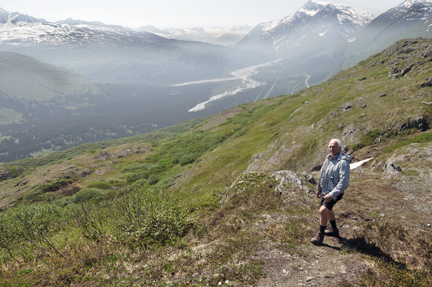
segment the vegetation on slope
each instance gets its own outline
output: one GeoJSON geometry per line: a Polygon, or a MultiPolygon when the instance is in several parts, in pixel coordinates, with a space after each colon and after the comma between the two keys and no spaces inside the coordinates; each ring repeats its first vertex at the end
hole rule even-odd
{"type": "Polygon", "coordinates": [[[423,53],[432,43],[426,40],[400,41],[394,46],[321,84],[294,96],[284,96],[239,106],[221,125],[218,116],[189,122],[148,134],[113,141],[90,144],[38,158],[3,165],[1,186],[2,207],[11,207],[0,213],[1,283],[6,286],[81,285],[166,286],[269,285],[277,281],[289,285],[311,282],[326,286],[398,286],[402,285],[427,286],[432,283],[430,214],[430,180],[431,115],[432,88],[424,84],[432,69],[431,56],[423,53]],[[296,186],[289,186],[282,195],[276,196],[274,190],[278,183],[270,173],[284,168],[309,175],[314,167],[322,163],[326,144],[333,137],[342,138],[354,160],[375,156],[376,160],[363,167],[363,172],[353,174],[347,195],[336,210],[343,239],[325,239],[328,247],[316,248],[308,242],[317,230],[317,198],[296,186]],[[394,177],[383,174],[382,168],[388,160],[397,158],[403,170],[394,177]],[[394,68],[412,67],[404,76],[398,76],[394,68]],[[335,269],[323,270],[329,259],[336,265],[335,269]]]}

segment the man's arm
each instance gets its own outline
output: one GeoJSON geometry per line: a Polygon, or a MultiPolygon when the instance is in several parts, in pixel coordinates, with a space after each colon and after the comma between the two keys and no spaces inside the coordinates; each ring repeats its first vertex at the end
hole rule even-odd
{"type": "Polygon", "coordinates": [[[328,194],[334,200],[349,186],[350,173],[350,169],[349,162],[345,160],[344,159],[341,163],[339,170],[339,181],[332,191],[328,194]]]}

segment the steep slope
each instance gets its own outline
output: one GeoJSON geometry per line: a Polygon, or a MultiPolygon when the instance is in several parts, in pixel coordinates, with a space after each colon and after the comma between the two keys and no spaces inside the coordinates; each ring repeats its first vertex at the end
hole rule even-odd
{"type": "Polygon", "coordinates": [[[346,39],[365,26],[373,19],[372,15],[345,5],[321,2],[317,2],[309,0],[295,13],[279,21],[275,21],[261,24],[256,27],[236,45],[244,48],[262,50],[270,53],[273,52],[279,57],[288,58],[293,58],[322,52],[334,46],[334,44],[346,39]]]}
{"type": "Polygon", "coordinates": [[[241,286],[298,285],[341,286],[429,286],[432,282],[431,254],[432,250],[431,208],[432,102],[431,59],[432,41],[423,39],[401,41],[325,82],[293,96],[283,96],[243,105],[213,117],[188,122],[156,132],[115,141],[91,144],[33,159],[3,165],[1,172],[2,206],[16,205],[0,214],[0,226],[4,231],[0,247],[3,263],[2,281],[9,285],[22,285],[37,282],[41,285],[90,284],[96,286],[120,284],[127,285],[218,286],[222,285],[241,286]],[[325,157],[327,141],[340,137],[354,161],[375,157],[373,161],[352,172],[350,186],[344,198],[335,209],[342,238],[325,238],[325,246],[314,247],[308,242],[318,226],[318,201],[315,196],[312,178],[325,157]],[[322,272],[330,257],[335,268],[322,272]]]}

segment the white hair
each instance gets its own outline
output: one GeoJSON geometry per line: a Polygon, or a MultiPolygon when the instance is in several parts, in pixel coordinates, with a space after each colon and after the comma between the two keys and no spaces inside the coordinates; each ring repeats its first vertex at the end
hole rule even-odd
{"type": "Polygon", "coordinates": [[[341,147],[342,149],[342,145],[340,140],[338,139],[331,139],[329,143],[330,143],[334,141],[336,141],[338,145],[338,147],[341,147]]]}

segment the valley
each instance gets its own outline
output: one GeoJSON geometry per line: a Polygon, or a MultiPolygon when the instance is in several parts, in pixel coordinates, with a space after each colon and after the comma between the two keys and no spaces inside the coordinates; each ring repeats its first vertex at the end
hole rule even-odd
{"type": "Polygon", "coordinates": [[[376,17],[346,5],[308,0],[292,15],[253,27],[234,45],[219,45],[214,42],[233,39],[235,29],[223,39],[216,38],[209,29],[160,29],[150,26],[134,29],[94,22],[69,19],[55,22],[0,9],[0,286],[308,286],[367,287],[432,286],[432,42],[429,29],[432,13],[432,0],[407,0],[376,17]],[[315,191],[329,141],[335,138],[342,140],[342,151],[351,157],[349,186],[335,210],[340,237],[326,236],[320,247],[311,243],[319,228],[319,203],[315,191]],[[188,34],[214,43],[190,41],[188,34]]]}

